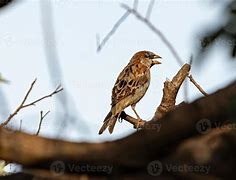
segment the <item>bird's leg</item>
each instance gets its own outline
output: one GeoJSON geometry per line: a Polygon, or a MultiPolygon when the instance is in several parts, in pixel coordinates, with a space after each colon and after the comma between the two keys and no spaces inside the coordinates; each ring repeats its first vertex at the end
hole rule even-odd
{"type": "Polygon", "coordinates": [[[137,119],[141,119],[135,109],[135,106],[137,105],[131,105],[132,110],[133,110],[137,117],[137,119]]]}
{"type": "Polygon", "coordinates": [[[138,120],[137,125],[133,126],[138,129],[140,124],[141,122],[142,124],[142,120],[139,116],[135,109],[136,104],[132,105],[131,106],[132,109],[136,115],[138,120]]]}

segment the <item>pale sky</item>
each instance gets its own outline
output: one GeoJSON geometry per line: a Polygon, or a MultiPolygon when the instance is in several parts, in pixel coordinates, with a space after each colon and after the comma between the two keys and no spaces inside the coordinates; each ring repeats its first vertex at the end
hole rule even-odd
{"type": "MultiPolygon", "coordinates": [[[[135,132],[131,125],[125,122],[117,124],[111,136],[107,131],[99,137],[97,134],[104,118],[110,109],[111,90],[119,73],[128,62],[134,53],[140,50],[149,50],[161,55],[163,64],[152,68],[152,78],[150,87],[144,98],[137,105],[137,110],[143,119],[151,118],[162,96],[163,83],[167,78],[171,79],[180,67],[168,49],[158,37],[132,15],[125,21],[107,43],[100,53],[96,53],[96,34],[100,34],[100,40],[110,31],[116,21],[123,15],[124,11],[120,6],[120,2],[132,5],[133,1],[112,1],[44,0],[52,3],[53,10],[54,26],[57,43],[58,55],[63,72],[65,85],[75,103],[74,107],[89,128],[89,132],[83,129],[83,125],[77,129],[71,123],[63,134],[63,138],[75,141],[96,141],[116,139],[135,132]]],[[[0,73],[12,82],[8,85],[0,85],[7,98],[11,112],[15,109],[22,99],[34,78],[39,79],[30,97],[31,100],[51,92],[56,87],[52,87],[50,80],[44,51],[39,0],[23,0],[0,13],[0,73]]],[[[213,21],[216,17],[221,18],[220,13],[222,9],[219,2],[214,4],[211,0],[156,0],[151,17],[152,23],[162,31],[180,55],[182,59],[188,62],[190,55],[195,53],[195,47],[200,45],[199,38],[202,29],[215,27],[213,21]]],[[[215,47],[200,68],[193,66],[191,72],[199,84],[209,93],[213,92],[229,83],[236,78],[235,65],[224,63],[226,59],[230,59],[227,50],[215,47]]],[[[22,130],[31,133],[37,132],[40,111],[52,111],[43,122],[41,136],[57,137],[60,124],[55,117],[55,96],[40,103],[36,106],[22,110],[10,124],[15,128],[19,128],[20,120],[23,119],[22,130]]],[[[189,82],[188,89],[190,101],[202,96],[198,90],[189,82]]],[[[138,9],[144,15],[149,1],[140,1],[138,9]]],[[[177,97],[177,103],[184,101],[182,89],[177,97]]],[[[126,112],[134,115],[128,107],[126,112]]]]}

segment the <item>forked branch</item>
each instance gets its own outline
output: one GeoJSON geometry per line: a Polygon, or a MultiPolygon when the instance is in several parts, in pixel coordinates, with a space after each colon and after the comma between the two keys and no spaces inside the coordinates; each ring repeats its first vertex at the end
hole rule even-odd
{"type": "Polygon", "coordinates": [[[38,129],[35,135],[39,135],[41,129],[42,123],[42,122],[46,116],[51,112],[49,111],[46,112],[48,113],[43,114],[43,111],[40,111],[40,120],[39,124],[38,129]]]}
{"type": "Polygon", "coordinates": [[[0,127],[3,127],[7,125],[15,115],[17,115],[18,112],[24,108],[31,106],[37,105],[35,104],[47,98],[51,97],[56,94],[62,91],[63,89],[60,85],[51,93],[47,95],[33,101],[27,104],[26,105],[26,101],[33,88],[35,84],[37,79],[35,79],[31,84],[30,88],[29,89],[24,97],[23,101],[21,103],[12,114],[10,114],[8,118],[2,123],[1,122],[0,127]]]}

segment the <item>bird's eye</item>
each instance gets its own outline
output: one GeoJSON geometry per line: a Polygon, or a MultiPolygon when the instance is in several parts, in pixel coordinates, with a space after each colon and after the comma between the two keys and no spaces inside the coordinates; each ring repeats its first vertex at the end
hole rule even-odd
{"type": "Polygon", "coordinates": [[[149,54],[147,52],[145,55],[145,58],[150,58],[149,54]]]}

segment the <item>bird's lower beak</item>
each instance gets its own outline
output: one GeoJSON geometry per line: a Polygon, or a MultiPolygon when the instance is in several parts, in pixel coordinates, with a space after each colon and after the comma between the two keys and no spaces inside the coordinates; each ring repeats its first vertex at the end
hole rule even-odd
{"type": "Polygon", "coordinates": [[[157,64],[161,64],[161,62],[156,60],[153,60],[152,63],[153,65],[157,64]]]}
{"type": "Polygon", "coordinates": [[[161,62],[154,59],[159,59],[163,58],[158,55],[155,55],[152,62],[153,65],[157,64],[161,64],[161,62]]]}

